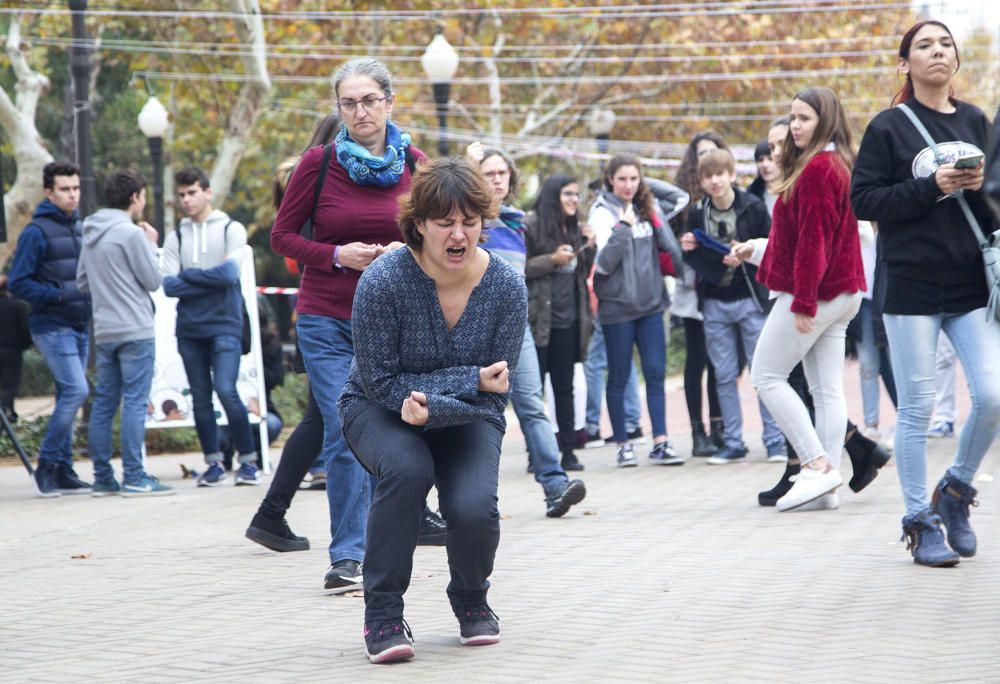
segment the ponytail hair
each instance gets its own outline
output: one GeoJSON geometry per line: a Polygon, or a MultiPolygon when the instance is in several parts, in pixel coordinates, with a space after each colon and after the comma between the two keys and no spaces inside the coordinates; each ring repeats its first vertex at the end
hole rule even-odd
{"type": "MultiPolygon", "coordinates": [[[[923,20],[915,24],[908,29],[902,38],[899,46],[898,59],[909,61],[911,47],[916,34],[924,27],[928,25],[938,26],[946,31],[954,44],[957,64],[960,68],[960,57],[957,44],[949,27],[942,22],[935,20],[923,20]]],[[[901,88],[892,98],[890,107],[910,101],[915,97],[911,76],[907,72],[905,82],[901,88]]],[[[949,100],[953,105],[957,103],[953,87],[949,84],[949,100]]]]}

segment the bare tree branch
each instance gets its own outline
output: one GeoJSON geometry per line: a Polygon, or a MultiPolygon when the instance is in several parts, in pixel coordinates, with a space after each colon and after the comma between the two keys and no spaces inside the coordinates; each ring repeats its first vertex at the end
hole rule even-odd
{"type": "Polygon", "coordinates": [[[267,67],[267,47],[260,7],[257,0],[230,0],[230,7],[243,15],[235,21],[236,30],[241,42],[252,47],[241,59],[248,79],[243,86],[228,119],[226,132],[220,144],[210,177],[214,205],[221,208],[230,190],[237,167],[250,139],[254,125],[271,91],[271,84],[267,67]]]}

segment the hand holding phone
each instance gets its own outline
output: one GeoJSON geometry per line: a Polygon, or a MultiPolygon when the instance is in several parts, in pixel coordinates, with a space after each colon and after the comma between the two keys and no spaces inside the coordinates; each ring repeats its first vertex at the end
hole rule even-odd
{"type": "Polygon", "coordinates": [[[959,169],[976,169],[985,157],[982,153],[974,153],[960,156],[954,161],[954,168],[959,169]]]}

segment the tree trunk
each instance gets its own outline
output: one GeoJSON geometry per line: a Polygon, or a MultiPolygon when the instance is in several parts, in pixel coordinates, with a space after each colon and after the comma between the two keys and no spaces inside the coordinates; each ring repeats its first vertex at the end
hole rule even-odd
{"type": "Polygon", "coordinates": [[[48,78],[32,70],[26,61],[27,46],[22,49],[19,17],[12,15],[7,38],[6,51],[17,79],[14,102],[4,89],[0,87],[0,123],[11,142],[17,171],[13,185],[3,197],[8,237],[8,242],[0,245],[0,269],[4,266],[12,253],[18,237],[44,195],[42,189],[42,168],[54,158],[44,146],[36,127],[35,118],[39,98],[50,87],[48,78]]]}
{"type": "Polygon", "coordinates": [[[255,123],[272,89],[267,68],[267,50],[261,11],[257,0],[230,0],[230,6],[235,11],[243,13],[244,17],[235,21],[237,34],[241,42],[250,46],[249,54],[242,57],[245,72],[248,79],[243,86],[227,123],[227,129],[218,149],[215,163],[210,174],[210,183],[213,193],[213,206],[219,209],[223,206],[231,188],[239,162],[245,150],[255,123]]]}

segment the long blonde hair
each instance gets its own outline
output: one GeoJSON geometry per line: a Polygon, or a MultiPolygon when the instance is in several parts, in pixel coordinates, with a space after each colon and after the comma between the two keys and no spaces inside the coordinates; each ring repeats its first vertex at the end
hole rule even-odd
{"type": "Polygon", "coordinates": [[[801,173],[812,158],[823,151],[832,142],[840,159],[849,174],[852,170],[856,157],[851,130],[840,102],[833,91],[826,87],[809,88],[797,94],[792,100],[799,100],[811,107],[817,113],[818,122],[813,136],[808,146],[802,151],[795,146],[790,127],[786,136],[781,157],[782,180],[776,190],[786,202],[793,191],[801,173]]]}

